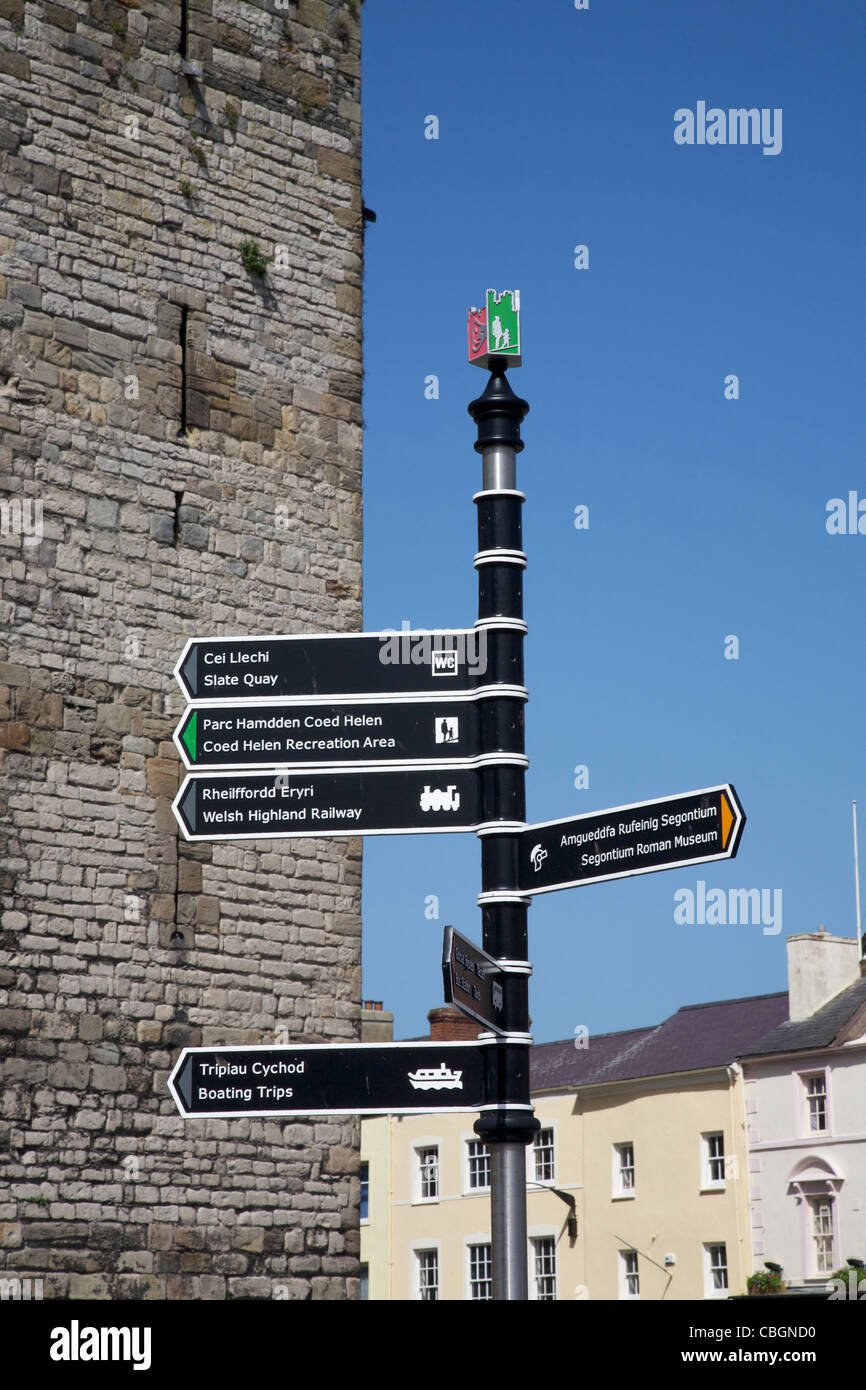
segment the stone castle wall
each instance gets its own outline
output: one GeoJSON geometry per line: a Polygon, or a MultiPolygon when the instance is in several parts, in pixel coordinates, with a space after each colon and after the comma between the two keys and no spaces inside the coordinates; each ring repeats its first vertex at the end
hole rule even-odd
{"type": "Polygon", "coordinates": [[[0,735],[2,866],[0,881],[0,1276],[42,1278],[45,1298],[342,1298],[357,1295],[358,1122],[181,1121],[165,1083],[183,1045],[355,1040],[360,999],[360,840],[311,840],[186,844],[170,810],[183,772],[170,737],[184,704],[171,672],[187,637],[361,628],[361,377],[360,4],[314,0],[257,0],[0,0],[0,735]],[[245,243],[270,258],[264,276],[241,263],[245,243]]]}

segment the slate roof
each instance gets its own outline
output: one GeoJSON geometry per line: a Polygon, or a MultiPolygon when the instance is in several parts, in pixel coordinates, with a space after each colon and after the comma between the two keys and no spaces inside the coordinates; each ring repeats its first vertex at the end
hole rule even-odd
{"type": "Polygon", "coordinates": [[[530,1051],[531,1091],[536,1091],[622,1081],[727,1065],[759,1044],[765,1037],[777,1031],[788,1013],[788,993],[779,993],[684,1007],[657,1026],[589,1037],[585,1048],[575,1047],[575,1039],[536,1045],[530,1051]]]}
{"type": "Polygon", "coordinates": [[[860,1007],[866,1004],[866,975],[837,995],[821,1008],[807,1018],[799,1021],[784,1021],[749,1046],[741,1050],[739,1056],[752,1057],[782,1052],[806,1050],[825,1047],[831,1044],[860,1007]]]}

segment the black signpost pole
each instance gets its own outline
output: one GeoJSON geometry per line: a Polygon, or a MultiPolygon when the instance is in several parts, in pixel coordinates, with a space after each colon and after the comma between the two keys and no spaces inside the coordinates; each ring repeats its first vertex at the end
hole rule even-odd
{"type": "Polygon", "coordinates": [[[522,493],[516,487],[516,456],[523,448],[519,428],[530,407],[511,390],[505,370],[520,365],[519,292],[487,290],[486,307],[468,313],[469,361],[491,372],[486,388],[469,406],[484,467],[482,489],[477,495],[479,610],[474,630],[190,638],[174,671],[191,702],[174,737],[189,772],[172,806],[187,841],[476,831],[481,839],[482,950],[448,927],[442,951],[446,999],[488,1028],[475,1044],[410,1044],[185,1050],[169,1082],[183,1115],[394,1113],[480,1109],[474,1130],[490,1149],[493,1299],[528,1299],[525,1150],[539,1129],[530,1096],[527,914],[533,894],[735,856],[746,815],[730,783],[527,827],[525,813],[523,604],[522,493]]]}
{"type": "MultiPolygon", "coordinates": [[[[529,1092],[529,1045],[527,916],[530,897],[518,890],[519,827],[525,822],[525,766],[506,763],[486,766],[481,773],[483,825],[481,829],[482,889],[478,899],[482,912],[484,950],[503,965],[503,1034],[489,1054],[496,1071],[474,1131],[490,1147],[493,1292],[494,1300],[525,1300],[528,1296],[525,1151],[538,1129],[529,1092]]],[[[523,686],[523,637],[522,575],[527,560],[522,549],[522,494],[516,488],[516,454],[521,451],[520,424],[530,407],[514,394],[504,373],[509,360],[492,357],[487,364],[492,372],[483,394],[468,406],[479,432],[475,448],[483,458],[483,486],[475,498],[478,510],[479,631],[485,633],[489,681],[523,686]]],[[[480,715],[484,752],[524,753],[523,704],[513,697],[485,697],[480,715]]]]}

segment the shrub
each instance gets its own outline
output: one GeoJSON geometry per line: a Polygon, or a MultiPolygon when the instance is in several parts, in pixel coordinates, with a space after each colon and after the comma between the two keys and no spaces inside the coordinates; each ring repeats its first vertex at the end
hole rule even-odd
{"type": "Polygon", "coordinates": [[[747,1280],[747,1293],[757,1295],[779,1293],[784,1291],[785,1285],[780,1274],[772,1271],[764,1270],[753,1273],[747,1280]]]}
{"type": "Polygon", "coordinates": [[[265,276],[268,260],[261,252],[256,241],[252,240],[247,240],[239,244],[243,267],[250,275],[259,276],[265,276]]]}
{"type": "Polygon", "coordinates": [[[859,1296],[861,1289],[866,1291],[866,1267],[856,1268],[846,1265],[838,1269],[828,1276],[828,1282],[836,1280],[842,1281],[846,1290],[856,1287],[859,1296]],[[852,1274],[856,1277],[851,1278],[852,1274]]]}

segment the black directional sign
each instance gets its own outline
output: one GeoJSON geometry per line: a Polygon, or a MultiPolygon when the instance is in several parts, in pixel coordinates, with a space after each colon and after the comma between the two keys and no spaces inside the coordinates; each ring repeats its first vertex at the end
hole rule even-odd
{"type": "Polygon", "coordinates": [[[444,933],[443,952],[443,972],[446,1003],[452,1004],[474,1020],[499,1033],[507,1031],[502,1027],[503,1011],[503,974],[495,959],[454,930],[452,926],[447,926],[444,933]]]}
{"type": "Polygon", "coordinates": [[[746,817],[732,785],[727,784],[684,794],[530,826],[519,835],[518,879],[520,891],[536,894],[634,875],[735,857],[746,817]]]}
{"type": "Polygon", "coordinates": [[[478,702],[463,700],[419,701],[292,705],[260,702],[238,705],[197,705],[187,710],[175,733],[175,743],[186,766],[193,769],[245,768],[267,766],[377,766],[398,763],[427,765],[438,760],[452,762],[477,756],[481,750],[478,702]]]}
{"type": "Polygon", "coordinates": [[[187,840],[233,840],[249,838],[467,831],[479,825],[479,772],[473,768],[445,765],[434,770],[346,771],[287,773],[188,775],[172,808],[187,840]]]}
{"type": "Polygon", "coordinates": [[[238,1048],[190,1048],[183,1051],[169,1079],[168,1085],[182,1117],[278,1116],[296,1114],[424,1113],[434,1111],[477,1111],[486,1100],[484,1043],[422,1042],[418,1043],[285,1046],[238,1048]]]}
{"type": "Polygon", "coordinates": [[[484,629],[309,635],[219,639],[191,639],[187,644],[174,673],[185,695],[192,700],[228,700],[236,703],[243,699],[268,697],[297,700],[344,700],[360,694],[385,697],[425,693],[435,698],[452,693],[474,691],[490,680],[487,671],[487,635],[484,629]]]}

